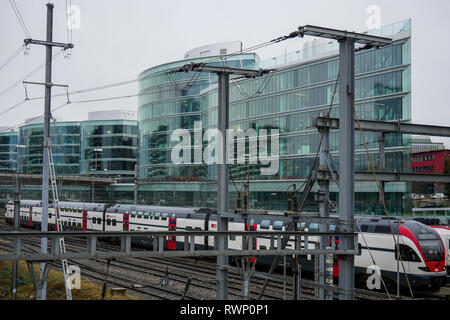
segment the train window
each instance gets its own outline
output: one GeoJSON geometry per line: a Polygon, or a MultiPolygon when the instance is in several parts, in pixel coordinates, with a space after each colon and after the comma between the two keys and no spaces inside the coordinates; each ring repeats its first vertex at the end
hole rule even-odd
{"type": "Polygon", "coordinates": [[[150,215],[150,219],[153,219],[154,215],[154,212],[151,212],[150,215]]]}
{"type": "Polygon", "coordinates": [[[309,228],[308,226],[309,231],[314,232],[320,231],[319,230],[319,228],[317,223],[310,223],[309,228]]]}
{"type": "Polygon", "coordinates": [[[191,231],[194,229],[190,226],[186,226],[186,231],[191,231]]]}
{"type": "Polygon", "coordinates": [[[107,219],[107,224],[108,226],[111,225],[111,219],[107,219]]]}
{"type": "Polygon", "coordinates": [[[260,224],[260,228],[263,229],[269,229],[270,225],[270,220],[262,220],[260,224]]]}
{"type": "Polygon", "coordinates": [[[273,224],[272,228],[274,229],[272,230],[282,230],[283,226],[283,221],[274,221],[273,224]]]}
{"type": "Polygon", "coordinates": [[[167,220],[168,214],[167,213],[163,213],[161,217],[162,220],[167,220]]]}
{"type": "Polygon", "coordinates": [[[255,224],[255,220],[253,219],[251,219],[249,225],[250,228],[253,228],[255,224]]]}
{"type": "Polygon", "coordinates": [[[135,218],[136,216],[136,211],[132,211],[131,214],[131,218],[135,218]]]}
{"type": "Polygon", "coordinates": [[[154,217],[157,221],[158,220],[160,219],[160,215],[162,215],[158,212],[156,212],[154,217]]]}
{"type": "Polygon", "coordinates": [[[149,219],[149,212],[144,212],[144,219],[149,219]]]}
{"type": "Polygon", "coordinates": [[[144,217],[143,216],[143,212],[141,211],[140,211],[137,213],[137,217],[140,218],[144,217]]]}
{"type": "Polygon", "coordinates": [[[172,217],[172,220],[176,218],[176,214],[172,214],[171,219],[172,217]]]}
{"type": "MultiPolygon", "coordinates": [[[[420,258],[419,257],[413,249],[407,245],[401,244],[399,244],[399,248],[401,256],[403,260],[403,261],[416,262],[421,262],[420,258]]],[[[394,245],[395,257],[395,259],[398,260],[398,254],[396,249],[394,245]]]]}
{"type": "MultiPolygon", "coordinates": [[[[51,218],[52,218],[52,212],[48,212],[48,217],[51,218]]],[[[35,214],[36,216],[36,213],[35,214]]]]}
{"type": "Polygon", "coordinates": [[[112,226],[116,226],[116,219],[113,219],[112,222],[112,226]]]}
{"type": "Polygon", "coordinates": [[[236,236],[234,235],[230,235],[229,238],[230,241],[235,241],[236,240],[236,236]]]}
{"type": "Polygon", "coordinates": [[[77,228],[81,228],[81,223],[77,223],[77,228]]]}
{"type": "Polygon", "coordinates": [[[390,227],[389,226],[381,225],[376,225],[375,228],[375,233],[390,233],[391,231],[390,227]]]}
{"type": "Polygon", "coordinates": [[[368,225],[367,224],[364,224],[360,225],[360,228],[361,232],[367,232],[368,230],[368,225]]]}
{"type": "Polygon", "coordinates": [[[92,224],[96,224],[96,218],[94,217],[90,220],[92,220],[92,224]]]}
{"type": "Polygon", "coordinates": [[[200,231],[203,229],[200,227],[195,227],[194,230],[200,231]]]}
{"type": "Polygon", "coordinates": [[[419,240],[434,240],[439,239],[437,235],[430,233],[420,233],[416,236],[418,236],[419,240]]]}

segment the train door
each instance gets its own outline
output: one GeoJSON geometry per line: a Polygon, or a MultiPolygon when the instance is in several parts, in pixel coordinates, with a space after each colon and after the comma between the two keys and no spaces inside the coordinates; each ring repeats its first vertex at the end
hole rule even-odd
{"type": "Polygon", "coordinates": [[[123,214],[123,231],[129,231],[129,218],[130,214],[127,212],[123,214]]]}
{"type": "MultiPolygon", "coordinates": [[[[209,229],[209,227],[210,213],[207,213],[205,217],[204,228],[205,231],[208,231],[209,229]]],[[[210,237],[206,236],[204,238],[204,249],[207,250],[208,250],[209,244],[209,238],[210,237]]]]}
{"type": "MultiPolygon", "coordinates": [[[[169,228],[168,230],[171,231],[176,231],[177,218],[176,217],[174,213],[171,218],[170,216],[168,224],[169,228]]],[[[176,250],[176,236],[169,236],[168,239],[168,249],[171,250],[176,250]]]]}
{"type": "Polygon", "coordinates": [[[88,215],[87,210],[82,210],[82,231],[87,231],[87,225],[88,215]]]}
{"type": "Polygon", "coordinates": [[[33,212],[32,207],[31,205],[29,209],[29,213],[28,217],[29,215],[28,226],[31,227],[33,226],[32,220],[33,222],[33,212]]]}

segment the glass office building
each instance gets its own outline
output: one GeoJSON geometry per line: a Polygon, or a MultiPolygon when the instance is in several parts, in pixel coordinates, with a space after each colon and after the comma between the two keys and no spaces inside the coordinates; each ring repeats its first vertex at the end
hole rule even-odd
{"type": "MultiPolygon", "coordinates": [[[[259,165],[230,165],[230,208],[236,208],[236,193],[248,179],[250,187],[250,206],[256,208],[286,210],[287,190],[294,183],[300,187],[309,174],[316,156],[320,137],[314,125],[314,120],[320,112],[330,111],[330,117],[339,117],[339,96],[335,89],[338,73],[338,43],[331,41],[261,62],[256,54],[219,55],[206,57],[197,57],[153,67],[140,74],[140,99],[138,113],[140,138],[139,161],[139,201],[148,204],[212,207],[216,206],[217,166],[202,163],[186,164],[174,164],[171,158],[172,148],[180,142],[171,140],[171,136],[175,129],[187,129],[191,134],[191,140],[195,143],[194,122],[201,121],[203,134],[208,128],[217,128],[218,107],[217,75],[197,72],[183,72],[167,73],[191,62],[207,62],[212,65],[224,65],[249,69],[276,68],[276,71],[260,77],[248,79],[232,78],[230,82],[230,128],[246,130],[279,130],[279,169],[275,175],[261,175],[259,165]]],[[[357,48],[355,55],[355,101],[359,119],[388,121],[399,120],[407,122],[411,121],[411,52],[410,48],[411,22],[407,20],[368,33],[393,37],[393,45],[380,48],[363,49],[357,48]]],[[[411,143],[408,135],[387,134],[386,139],[386,172],[409,172],[411,143]]],[[[410,183],[386,183],[385,197],[390,214],[398,215],[411,210],[410,183]]],[[[356,182],[356,213],[377,214],[380,208],[375,182],[356,182]]],[[[355,133],[355,171],[367,171],[369,163],[359,131],[355,133]]],[[[377,165],[380,133],[364,132],[371,155],[377,165]]],[[[338,132],[333,129],[330,133],[330,145],[333,167],[338,169],[338,132]]],[[[332,200],[338,201],[338,187],[332,183],[330,191],[332,200]]],[[[311,196],[307,209],[313,211],[317,209],[311,196]]]]}
{"type": "Polygon", "coordinates": [[[129,120],[104,120],[100,121],[88,121],[82,122],[82,140],[81,163],[81,174],[86,175],[110,176],[129,175],[135,176],[135,166],[137,159],[137,141],[138,137],[137,126],[137,122],[129,120]]]}
{"type": "MultiPolygon", "coordinates": [[[[111,110],[112,111],[90,112],[87,121],[75,122],[58,121],[50,125],[53,158],[57,175],[86,175],[107,176],[134,175],[137,156],[138,127],[136,120],[128,120],[136,116],[134,112],[111,110]]],[[[43,124],[41,118],[36,121],[32,119],[31,122],[19,128],[19,141],[24,147],[21,163],[22,172],[32,174],[42,174],[43,150],[43,124]]]]}
{"type": "MultiPolygon", "coordinates": [[[[50,133],[52,144],[52,151],[55,168],[56,175],[77,175],[80,171],[80,144],[81,140],[80,127],[80,122],[52,122],[50,128],[50,133]]],[[[21,165],[22,173],[29,174],[42,174],[43,154],[43,123],[34,123],[24,125],[19,128],[19,138],[20,144],[25,146],[23,153],[23,159],[21,159],[21,165]]]]}
{"type": "Polygon", "coordinates": [[[18,132],[0,132],[0,173],[10,173],[15,172],[17,168],[18,152],[18,132]]]}

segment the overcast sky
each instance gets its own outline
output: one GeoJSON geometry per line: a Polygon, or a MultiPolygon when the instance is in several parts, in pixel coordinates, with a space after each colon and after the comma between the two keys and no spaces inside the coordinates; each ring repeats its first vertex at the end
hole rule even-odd
{"type": "MultiPolygon", "coordinates": [[[[185,52],[193,48],[215,42],[242,40],[244,48],[288,34],[301,25],[311,24],[360,32],[367,30],[367,8],[372,5],[379,6],[382,25],[412,18],[412,122],[418,123],[450,126],[449,98],[450,88],[450,44],[448,32],[450,28],[450,1],[446,0],[370,0],[322,0],[229,0],[225,1],[205,0],[71,0],[80,10],[80,28],[72,31],[74,47],[70,60],[61,55],[55,61],[53,69],[53,83],[69,84],[71,91],[134,79],[145,69],[159,64],[182,59],[185,52]]],[[[0,0],[0,65],[20,47],[25,37],[8,0],[0,0]]],[[[34,45],[27,56],[21,54],[0,71],[0,93],[10,87],[44,62],[45,47],[34,45]]],[[[137,98],[130,98],[121,100],[69,105],[54,114],[64,120],[85,120],[89,111],[116,109],[137,110],[137,98]]],[[[34,39],[45,39],[46,17],[46,0],[15,0],[27,28],[34,39]]],[[[43,114],[43,100],[25,102],[19,107],[0,116],[0,126],[12,126],[23,122],[25,118],[43,114]]],[[[67,42],[65,0],[55,0],[53,41],[67,42]]],[[[112,89],[71,96],[72,101],[133,94],[137,93],[137,83],[112,89]]],[[[256,52],[264,59],[301,49],[305,40],[292,39],[256,52]]],[[[0,112],[21,101],[26,97],[21,83],[0,97],[0,112]]],[[[28,87],[28,97],[43,96],[43,87],[28,87]]],[[[26,80],[44,82],[44,68],[26,80]]],[[[52,107],[56,107],[66,102],[64,97],[53,99],[52,107]]],[[[436,138],[432,141],[444,141],[450,148],[450,139],[436,138]]],[[[64,89],[54,87],[52,93],[63,93],[64,89]]]]}

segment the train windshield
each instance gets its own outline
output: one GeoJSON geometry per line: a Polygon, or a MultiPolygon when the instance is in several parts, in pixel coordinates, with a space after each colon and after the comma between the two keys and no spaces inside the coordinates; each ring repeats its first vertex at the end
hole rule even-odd
{"type": "Polygon", "coordinates": [[[405,224],[406,227],[411,230],[417,239],[424,255],[424,257],[427,262],[434,261],[442,261],[444,258],[444,249],[442,243],[438,234],[435,230],[419,222],[413,221],[407,221],[405,224]]]}
{"type": "Polygon", "coordinates": [[[427,262],[434,261],[442,261],[444,258],[444,252],[441,241],[439,240],[419,240],[419,243],[422,249],[425,258],[427,262]]]}

